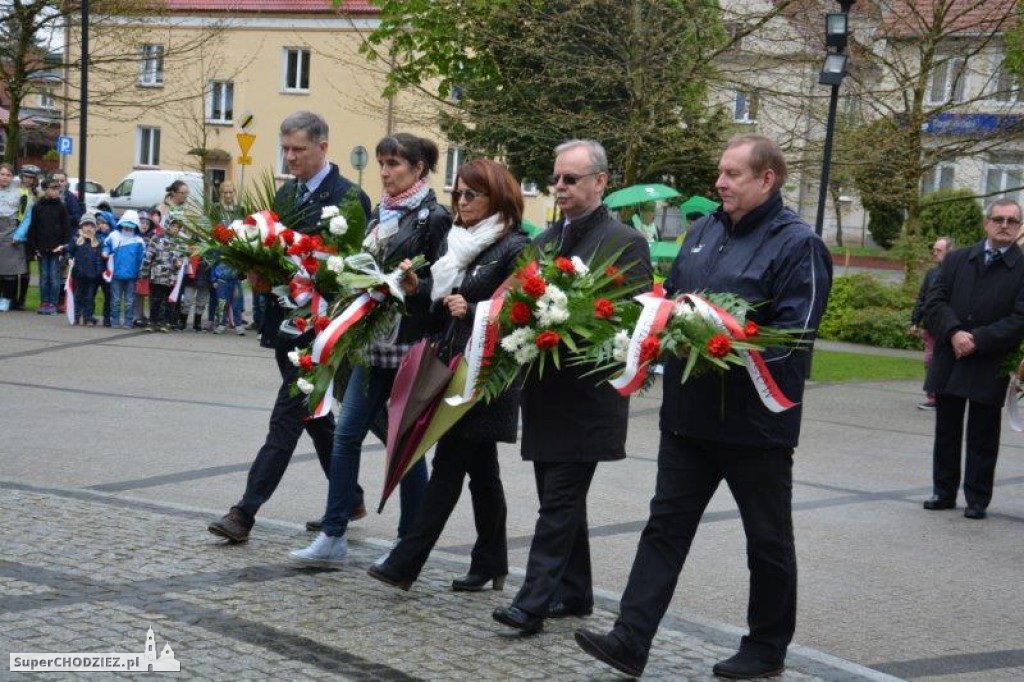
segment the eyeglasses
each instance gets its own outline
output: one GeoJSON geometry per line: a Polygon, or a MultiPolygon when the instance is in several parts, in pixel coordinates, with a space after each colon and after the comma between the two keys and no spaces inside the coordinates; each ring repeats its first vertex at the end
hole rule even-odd
{"type": "Polygon", "coordinates": [[[469,189],[463,190],[456,190],[452,192],[453,199],[458,202],[462,199],[469,203],[480,197],[485,197],[488,195],[469,189]]]}
{"type": "Polygon", "coordinates": [[[1017,226],[1021,225],[1022,221],[1021,219],[1015,217],[999,216],[994,216],[986,218],[991,222],[1004,225],[1017,226]]]}
{"type": "Polygon", "coordinates": [[[560,181],[569,186],[574,186],[583,178],[599,174],[604,171],[598,171],[581,175],[573,174],[553,174],[548,177],[548,186],[556,186],[560,181]]]}

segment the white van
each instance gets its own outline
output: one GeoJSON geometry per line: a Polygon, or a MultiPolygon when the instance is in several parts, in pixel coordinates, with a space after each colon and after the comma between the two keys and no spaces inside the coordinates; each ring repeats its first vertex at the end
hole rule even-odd
{"type": "Polygon", "coordinates": [[[137,170],[131,172],[110,191],[109,206],[118,217],[127,209],[148,209],[161,203],[167,194],[166,188],[179,179],[185,181],[190,190],[190,201],[202,202],[204,184],[202,174],[194,171],[152,170],[137,170]]]}

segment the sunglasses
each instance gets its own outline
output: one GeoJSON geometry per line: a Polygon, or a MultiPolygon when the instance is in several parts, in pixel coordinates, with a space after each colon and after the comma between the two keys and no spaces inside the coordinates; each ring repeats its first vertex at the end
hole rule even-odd
{"type": "Polygon", "coordinates": [[[1019,225],[1022,223],[1021,219],[1013,217],[1001,216],[996,216],[994,217],[989,217],[988,221],[998,224],[1015,226],[1013,225],[1019,225]]]}
{"type": "Polygon", "coordinates": [[[556,186],[560,181],[569,186],[574,186],[583,178],[596,175],[604,171],[598,171],[581,175],[573,174],[553,174],[548,177],[548,186],[556,186]]]}
{"type": "Polygon", "coordinates": [[[464,198],[467,203],[474,201],[477,197],[485,197],[488,195],[469,189],[463,190],[456,190],[452,192],[453,200],[457,202],[464,198]]]}

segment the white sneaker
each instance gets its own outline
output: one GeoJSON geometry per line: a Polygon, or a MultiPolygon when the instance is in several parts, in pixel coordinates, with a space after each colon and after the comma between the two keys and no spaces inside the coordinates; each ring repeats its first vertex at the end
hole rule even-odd
{"type": "Polygon", "coordinates": [[[225,326],[221,325],[217,325],[213,330],[214,334],[223,334],[225,331],[225,326]]]}
{"type": "Polygon", "coordinates": [[[235,330],[236,335],[241,336],[245,336],[245,328],[242,326],[237,326],[236,325],[235,330]]]}
{"type": "Polygon", "coordinates": [[[307,566],[336,567],[343,565],[347,552],[347,537],[344,535],[336,537],[329,536],[321,531],[314,541],[305,549],[291,551],[290,556],[293,560],[307,566]]]}

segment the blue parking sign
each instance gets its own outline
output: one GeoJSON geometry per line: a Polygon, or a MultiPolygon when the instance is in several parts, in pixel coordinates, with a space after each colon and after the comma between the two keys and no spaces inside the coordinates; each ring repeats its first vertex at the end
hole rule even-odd
{"type": "Polygon", "coordinates": [[[72,154],[73,148],[73,138],[70,136],[62,135],[57,138],[57,150],[59,155],[68,155],[72,154]]]}

